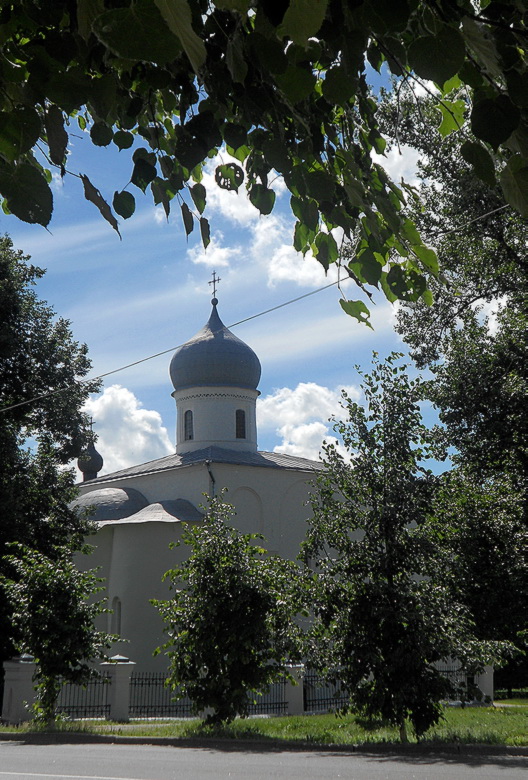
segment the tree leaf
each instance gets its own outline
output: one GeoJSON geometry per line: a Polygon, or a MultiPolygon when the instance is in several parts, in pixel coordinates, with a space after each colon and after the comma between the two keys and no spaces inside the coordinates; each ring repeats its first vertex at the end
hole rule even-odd
{"type": "Polygon", "coordinates": [[[160,12],[150,0],[137,0],[130,7],[113,9],[100,14],[92,21],[92,30],[102,43],[117,55],[126,59],[153,62],[162,65],[173,61],[181,54],[182,48],[178,39],[167,26],[160,12]]]}
{"type": "Polygon", "coordinates": [[[191,197],[199,213],[202,214],[205,208],[206,202],[206,189],[200,182],[190,188],[191,197]]]}
{"type": "Polygon", "coordinates": [[[32,148],[37,141],[41,131],[41,121],[36,111],[28,107],[21,107],[13,110],[0,112],[0,155],[10,161],[14,161],[32,148]]]}
{"type": "Polygon", "coordinates": [[[118,226],[118,223],[113,214],[110,207],[103,197],[98,189],[94,186],[86,175],[80,174],[81,179],[83,183],[85,198],[96,206],[105,220],[109,223],[118,234],[121,239],[121,237],[118,226]]]}
{"type": "Polygon", "coordinates": [[[48,183],[42,172],[29,163],[22,163],[14,167],[4,165],[0,166],[0,192],[5,198],[10,212],[20,219],[28,223],[39,224],[45,227],[49,224],[53,209],[53,195],[48,183]]]}
{"type": "Polygon", "coordinates": [[[322,89],[323,95],[328,102],[338,105],[344,105],[352,98],[356,91],[357,87],[357,83],[346,68],[341,65],[328,69],[322,82],[322,89]]]}
{"type": "Polygon", "coordinates": [[[471,128],[476,137],[489,143],[496,150],[500,144],[506,141],[519,124],[520,120],[520,111],[505,94],[500,94],[492,98],[486,97],[475,101],[471,115],[471,128]]]}
{"type": "Polygon", "coordinates": [[[442,116],[442,121],[438,129],[443,138],[461,129],[464,123],[464,116],[467,106],[464,100],[448,101],[444,99],[438,103],[437,110],[439,110],[442,116]]]}
{"type": "Polygon", "coordinates": [[[210,242],[210,227],[209,222],[205,217],[200,217],[200,230],[201,234],[202,242],[204,249],[208,249],[207,248],[210,242]]]}
{"type": "Polygon", "coordinates": [[[383,262],[377,258],[370,248],[366,248],[358,254],[355,262],[349,263],[349,267],[362,281],[372,285],[377,286],[381,278],[383,262]]]}
{"type": "Polygon", "coordinates": [[[187,0],[154,0],[154,1],[162,16],[171,31],[180,41],[184,50],[187,55],[195,73],[199,74],[200,69],[205,62],[206,58],[206,50],[203,40],[197,35],[192,26],[192,14],[187,0]]]}
{"type": "Polygon", "coordinates": [[[500,181],[505,197],[509,204],[515,208],[524,218],[528,218],[528,165],[521,155],[515,155],[509,160],[500,177],[500,181]]]}
{"type": "Polygon", "coordinates": [[[123,191],[114,193],[113,202],[113,207],[117,214],[125,219],[131,218],[135,210],[135,200],[132,194],[125,190],[123,191]]]}
{"type": "Polygon", "coordinates": [[[232,78],[235,83],[243,84],[248,72],[248,65],[242,47],[242,40],[240,35],[236,37],[230,37],[227,43],[226,52],[226,63],[232,78]]]}
{"type": "Polygon", "coordinates": [[[309,39],[318,33],[324,20],[328,4],[328,0],[290,0],[288,7],[284,16],[282,22],[277,31],[279,36],[287,36],[295,43],[306,48],[309,39]]]}
{"type": "Polygon", "coordinates": [[[443,85],[447,80],[456,75],[464,63],[465,53],[465,47],[464,40],[460,34],[455,28],[445,24],[440,30],[437,35],[423,36],[416,39],[409,48],[408,54],[409,64],[418,76],[431,80],[438,84],[443,85]]]}
{"type": "Polygon", "coordinates": [[[304,256],[310,248],[310,244],[315,238],[315,230],[312,230],[308,225],[301,221],[297,221],[294,230],[294,239],[293,243],[296,250],[302,252],[304,256]]]}
{"type": "Polygon", "coordinates": [[[252,204],[258,209],[260,213],[266,215],[272,212],[275,201],[275,192],[272,190],[259,183],[255,183],[251,188],[249,192],[249,198],[252,204]]]}
{"type": "Polygon", "coordinates": [[[477,142],[466,141],[461,148],[461,154],[464,159],[472,165],[474,174],[487,184],[492,187],[496,185],[495,168],[493,160],[487,149],[481,144],[477,142]]]}
{"type": "Polygon", "coordinates": [[[51,161],[57,165],[63,165],[65,160],[68,141],[68,134],[65,129],[63,113],[58,106],[50,105],[46,111],[44,121],[50,157],[51,161]]]}
{"type": "Polygon", "coordinates": [[[234,163],[227,163],[216,167],[215,174],[215,181],[222,189],[238,191],[238,190],[244,179],[244,172],[242,168],[234,163]]]}
{"type": "Polygon", "coordinates": [[[309,97],[314,89],[317,80],[311,71],[301,67],[289,65],[284,74],[280,74],[275,77],[277,84],[292,104],[296,104],[309,97]]]}
{"type": "Polygon", "coordinates": [[[336,262],[338,255],[338,248],[335,240],[332,234],[321,232],[319,232],[315,238],[314,247],[314,254],[316,258],[323,266],[327,271],[330,264],[336,262]]]}
{"type": "Polygon", "coordinates": [[[119,130],[114,133],[112,140],[120,150],[128,149],[133,145],[134,141],[134,135],[131,133],[123,130],[119,130]]]}
{"type": "Polygon", "coordinates": [[[93,143],[98,146],[105,146],[109,145],[113,138],[113,130],[104,122],[97,122],[90,128],[90,136],[93,143]]]}
{"type": "Polygon", "coordinates": [[[418,245],[413,245],[413,251],[420,260],[422,264],[425,268],[436,276],[439,270],[438,259],[434,250],[422,244],[418,245]]]}
{"type": "Polygon", "coordinates": [[[223,136],[226,144],[230,146],[235,151],[240,147],[246,144],[247,140],[247,129],[241,125],[233,123],[227,123],[223,129],[223,136]]]}
{"type": "Polygon", "coordinates": [[[84,40],[87,40],[92,33],[92,23],[100,14],[104,12],[104,0],[77,0],[76,7],[76,11],[79,30],[79,33],[84,40]]]}
{"type": "Polygon", "coordinates": [[[182,202],[181,207],[182,216],[184,224],[186,234],[187,238],[194,228],[194,219],[192,214],[189,208],[185,202],[182,202]]]}
{"type": "Polygon", "coordinates": [[[497,52],[496,46],[487,24],[475,20],[464,14],[462,20],[463,34],[469,48],[479,63],[484,65],[486,71],[496,79],[502,79],[502,69],[499,56],[497,52]]]}
{"type": "Polygon", "coordinates": [[[345,313],[357,319],[361,323],[366,325],[373,330],[371,323],[369,322],[370,312],[366,305],[360,300],[355,301],[340,299],[339,302],[345,313]]]}
{"type": "Polygon", "coordinates": [[[145,192],[147,186],[155,179],[157,174],[156,167],[147,160],[142,157],[137,157],[135,161],[134,167],[131,179],[132,183],[145,192]]]}

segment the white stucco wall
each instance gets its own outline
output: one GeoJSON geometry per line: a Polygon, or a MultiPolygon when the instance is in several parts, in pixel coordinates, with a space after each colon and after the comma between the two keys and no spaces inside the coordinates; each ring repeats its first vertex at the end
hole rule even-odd
{"type": "MultiPolygon", "coordinates": [[[[97,549],[82,565],[86,567],[101,566],[100,574],[106,579],[106,593],[109,607],[117,596],[121,603],[121,636],[130,642],[115,644],[111,653],[121,653],[136,662],[138,670],[161,670],[166,668],[166,658],[152,656],[153,651],[165,641],[162,622],[149,599],[169,597],[168,583],[162,583],[162,576],[188,553],[185,546],[170,550],[168,545],[181,539],[182,525],[177,522],[135,522],[123,519],[101,526],[96,536],[89,540],[97,549]]],[[[210,468],[215,480],[214,487],[218,495],[226,487],[225,501],[234,505],[236,513],[232,524],[243,533],[262,533],[266,541],[262,544],[273,552],[292,559],[296,557],[305,534],[309,507],[304,505],[309,493],[308,482],[314,477],[311,473],[292,469],[211,463],[210,468]]],[[[213,487],[207,467],[202,462],[194,465],[152,473],[82,485],[82,493],[108,486],[133,488],[141,492],[149,503],[180,498],[186,499],[197,507],[206,503],[204,493],[211,494],[213,487]]],[[[113,622],[110,615],[100,617],[100,627],[109,631],[113,622]]]]}

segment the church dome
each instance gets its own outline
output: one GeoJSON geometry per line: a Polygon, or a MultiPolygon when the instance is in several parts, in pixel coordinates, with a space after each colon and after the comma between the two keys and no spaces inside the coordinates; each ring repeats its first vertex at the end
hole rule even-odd
{"type": "Polygon", "coordinates": [[[217,299],[213,298],[213,308],[208,322],[194,337],[176,350],[170,363],[170,375],[173,385],[176,390],[199,386],[228,386],[256,390],[260,379],[261,369],[259,359],[251,348],[224,326],[217,312],[217,299]]]}
{"type": "Polygon", "coordinates": [[[83,475],[84,481],[96,478],[98,473],[102,469],[104,462],[102,457],[95,447],[93,442],[90,441],[85,450],[79,457],[77,464],[79,469],[83,475]]]}
{"type": "Polygon", "coordinates": [[[97,522],[122,519],[134,514],[147,506],[148,502],[141,492],[132,488],[125,488],[114,487],[110,488],[104,488],[85,493],[73,502],[73,507],[80,509],[86,509],[92,507],[96,512],[90,515],[90,519],[97,522]]]}

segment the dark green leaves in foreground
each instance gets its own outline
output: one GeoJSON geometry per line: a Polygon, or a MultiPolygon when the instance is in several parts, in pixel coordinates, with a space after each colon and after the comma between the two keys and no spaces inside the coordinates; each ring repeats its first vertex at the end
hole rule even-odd
{"type": "Polygon", "coordinates": [[[215,167],[215,185],[237,193],[244,187],[260,215],[271,214],[277,202],[273,182],[279,175],[289,191],[296,220],[292,241],[297,252],[313,254],[326,269],[341,259],[331,238],[337,230],[358,246],[347,270],[359,284],[381,288],[389,299],[429,300],[428,279],[436,273],[436,258],[417,233],[410,238],[406,188],[393,183],[372,153],[383,154],[386,143],[377,126],[377,110],[366,80],[365,62],[383,74],[387,65],[395,79],[419,80],[438,97],[433,120],[441,138],[456,136],[473,173],[492,188],[500,184],[505,200],[523,215],[528,213],[526,174],[528,160],[528,72],[526,53],[526,21],[522,3],[493,0],[468,5],[467,0],[454,0],[449,5],[401,0],[372,0],[352,4],[346,0],[293,0],[283,7],[259,0],[215,0],[205,5],[197,0],[120,0],[116,7],[86,0],[75,4],[62,0],[49,4],[28,0],[23,4],[10,4],[0,18],[3,57],[0,64],[0,188],[4,210],[27,222],[48,225],[53,209],[49,172],[42,168],[43,159],[68,174],[68,145],[71,132],[88,133],[93,146],[131,150],[130,180],[116,183],[112,210],[108,195],[100,192],[91,173],[83,176],[84,193],[116,231],[118,216],[128,220],[136,208],[130,184],[162,206],[168,218],[175,197],[187,236],[198,219],[204,247],[211,238],[206,214],[207,194],[202,182],[205,165],[225,149],[230,156],[215,167]]]}

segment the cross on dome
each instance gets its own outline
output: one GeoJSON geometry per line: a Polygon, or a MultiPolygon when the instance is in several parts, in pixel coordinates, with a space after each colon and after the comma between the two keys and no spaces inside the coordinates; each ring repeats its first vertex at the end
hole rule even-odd
{"type": "Polygon", "coordinates": [[[221,278],[216,275],[216,271],[213,271],[212,278],[212,280],[208,282],[209,285],[213,285],[213,303],[216,304],[217,302],[216,295],[216,291],[217,285],[221,280],[221,278]]]}

